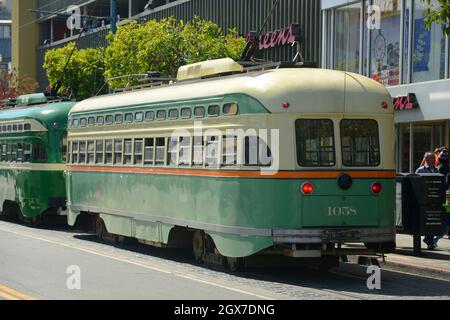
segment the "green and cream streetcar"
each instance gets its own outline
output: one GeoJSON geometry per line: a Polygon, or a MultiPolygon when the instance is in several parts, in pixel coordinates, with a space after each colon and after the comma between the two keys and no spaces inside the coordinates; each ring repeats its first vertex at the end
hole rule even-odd
{"type": "Polygon", "coordinates": [[[394,139],[394,113],[390,95],[382,85],[362,76],[337,71],[303,68],[279,64],[246,68],[230,59],[222,59],[181,67],[176,80],[169,83],[154,82],[152,86],[88,99],[75,105],[69,116],[69,147],[67,181],[68,223],[74,225],[79,215],[92,218],[99,236],[111,235],[135,238],[145,243],[162,246],[192,245],[195,259],[225,262],[234,270],[246,257],[264,253],[307,258],[331,257],[335,263],[340,255],[362,253],[341,246],[346,243],[365,243],[365,252],[385,252],[395,249],[394,203],[395,191],[394,139]]]}
{"type": "Polygon", "coordinates": [[[68,112],[75,102],[56,100],[49,101],[45,95],[40,93],[21,96],[17,100],[14,107],[0,111],[0,203],[2,207],[1,216],[16,215],[29,222],[35,222],[43,216],[59,214],[66,209],[65,196],[64,170],[67,141],[67,122],[68,112]]]}

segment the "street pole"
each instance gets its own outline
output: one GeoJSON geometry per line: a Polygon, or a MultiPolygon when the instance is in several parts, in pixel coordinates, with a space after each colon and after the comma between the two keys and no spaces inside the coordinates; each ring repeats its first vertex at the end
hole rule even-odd
{"type": "Polygon", "coordinates": [[[110,12],[111,26],[111,30],[113,34],[115,34],[117,29],[117,11],[116,0],[110,0],[110,12]]]}

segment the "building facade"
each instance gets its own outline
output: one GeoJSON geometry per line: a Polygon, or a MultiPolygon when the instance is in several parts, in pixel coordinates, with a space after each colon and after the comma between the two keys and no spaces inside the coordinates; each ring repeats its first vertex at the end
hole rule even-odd
{"type": "MultiPolygon", "coordinates": [[[[165,0],[116,0],[118,24],[125,23],[125,19],[134,19],[141,22],[153,19],[163,19],[171,16],[188,21],[196,16],[216,23],[225,31],[235,27],[242,36],[247,36],[248,32],[256,31],[260,28],[269,12],[275,0],[177,0],[173,1],[165,0]]],[[[79,44],[79,48],[106,46],[105,36],[110,32],[110,6],[111,0],[81,0],[75,1],[63,0],[59,1],[49,0],[29,0],[27,8],[18,4],[15,7],[19,13],[26,9],[30,13],[30,3],[36,1],[35,6],[32,10],[34,17],[30,24],[34,23],[37,30],[36,41],[37,50],[33,50],[31,57],[28,49],[28,58],[36,61],[35,75],[43,91],[47,87],[48,81],[42,66],[46,50],[64,46],[70,41],[77,40],[79,30],[70,30],[67,26],[67,9],[74,5],[79,6],[82,18],[81,25],[84,25],[86,17],[90,16],[87,30],[81,38],[79,44]]],[[[316,0],[280,0],[279,5],[270,19],[264,31],[269,32],[287,28],[293,24],[298,24],[301,28],[304,40],[301,47],[301,53],[305,60],[319,64],[320,60],[320,47],[321,29],[320,2],[316,0]]],[[[267,48],[257,56],[263,59],[276,61],[293,59],[296,54],[296,47],[287,45],[267,48]]]]}
{"type": "Polygon", "coordinates": [[[11,22],[11,0],[0,0],[0,75],[4,71],[10,70],[11,66],[11,22]]]}
{"type": "MultiPolygon", "coordinates": [[[[428,5],[426,0],[321,0],[322,10],[322,25],[323,29],[321,67],[335,69],[363,74],[386,85],[394,99],[397,136],[396,141],[397,171],[402,172],[414,172],[420,164],[424,152],[443,146],[450,146],[450,69],[449,38],[444,36],[442,25],[433,25],[428,31],[424,17],[428,5]]],[[[437,6],[437,1],[431,1],[433,6],[437,6]]]]}

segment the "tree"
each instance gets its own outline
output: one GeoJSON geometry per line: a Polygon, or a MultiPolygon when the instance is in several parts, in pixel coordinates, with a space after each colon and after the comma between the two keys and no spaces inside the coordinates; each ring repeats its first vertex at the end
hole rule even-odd
{"type": "Polygon", "coordinates": [[[43,66],[46,71],[47,76],[51,86],[55,87],[58,81],[61,80],[61,86],[60,93],[70,96],[71,95],[78,99],[83,99],[95,95],[104,84],[104,52],[102,48],[92,48],[80,50],[76,48],[64,72],[64,68],[75,45],[72,41],[64,47],[50,50],[46,52],[43,66]]]}
{"type": "Polygon", "coordinates": [[[16,99],[19,95],[31,93],[35,92],[38,88],[38,83],[33,80],[29,77],[19,77],[14,73],[10,73],[7,71],[2,71],[0,74],[0,108],[4,108],[6,105],[6,100],[11,99],[16,99]]]}
{"type": "MultiPolygon", "coordinates": [[[[61,78],[61,92],[67,95],[74,95],[78,100],[95,95],[103,85],[105,79],[134,74],[146,74],[150,71],[159,71],[164,77],[174,77],[179,67],[183,65],[213,59],[228,57],[239,59],[247,41],[238,35],[236,29],[232,29],[225,35],[217,25],[209,21],[200,20],[198,17],[187,23],[170,18],[159,21],[153,20],[140,24],[133,20],[126,24],[118,27],[116,34],[110,33],[107,37],[108,45],[106,49],[93,49],[75,50],[63,75],[64,68],[76,43],[70,43],[64,47],[47,51],[45,57],[43,66],[46,71],[50,84],[54,87],[61,78]]],[[[139,84],[138,78],[131,77],[110,81],[109,86],[113,88],[139,84]]]]}
{"type": "Polygon", "coordinates": [[[430,30],[433,23],[439,24],[443,23],[443,31],[446,36],[450,37],[450,0],[426,0],[428,5],[426,12],[425,21],[427,24],[427,28],[430,30]]]}
{"type": "MultiPolygon", "coordinates": [[[[220,27],[210,21],[204,21],[197,17],[185,24],[182,20],[178,21],[172,17],[160,21],[152,20],[142,24],[132,21],[126,25],[118,27],[116,35],[110,34],[106,37],[109,44],[105,52],[105,77],[110,78],[132,74],[143,74],[149,71],[159,71],[164,77],[174,77],[179,67],[185,64],[189,64],[207,60],[228,57],[235,59],[239,59],[247,41],[238,35],[236,29],[229,30],[228,34],[224,35],[220,27]]],[[[112,88],[138,84],[137,78],[126,78],[113,81],[109,83],[112,88]]]]}

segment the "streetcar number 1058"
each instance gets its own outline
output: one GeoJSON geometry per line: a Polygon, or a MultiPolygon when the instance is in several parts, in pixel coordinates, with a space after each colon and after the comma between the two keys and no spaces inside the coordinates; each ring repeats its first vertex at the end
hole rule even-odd
{"type": "Polygon", "coordinates": [[[338,207],[328,207],[328,216],[356,216],[357,214],[357,210],[356,208],[344,206],[345,207],[336,206],[338,207]]]}

